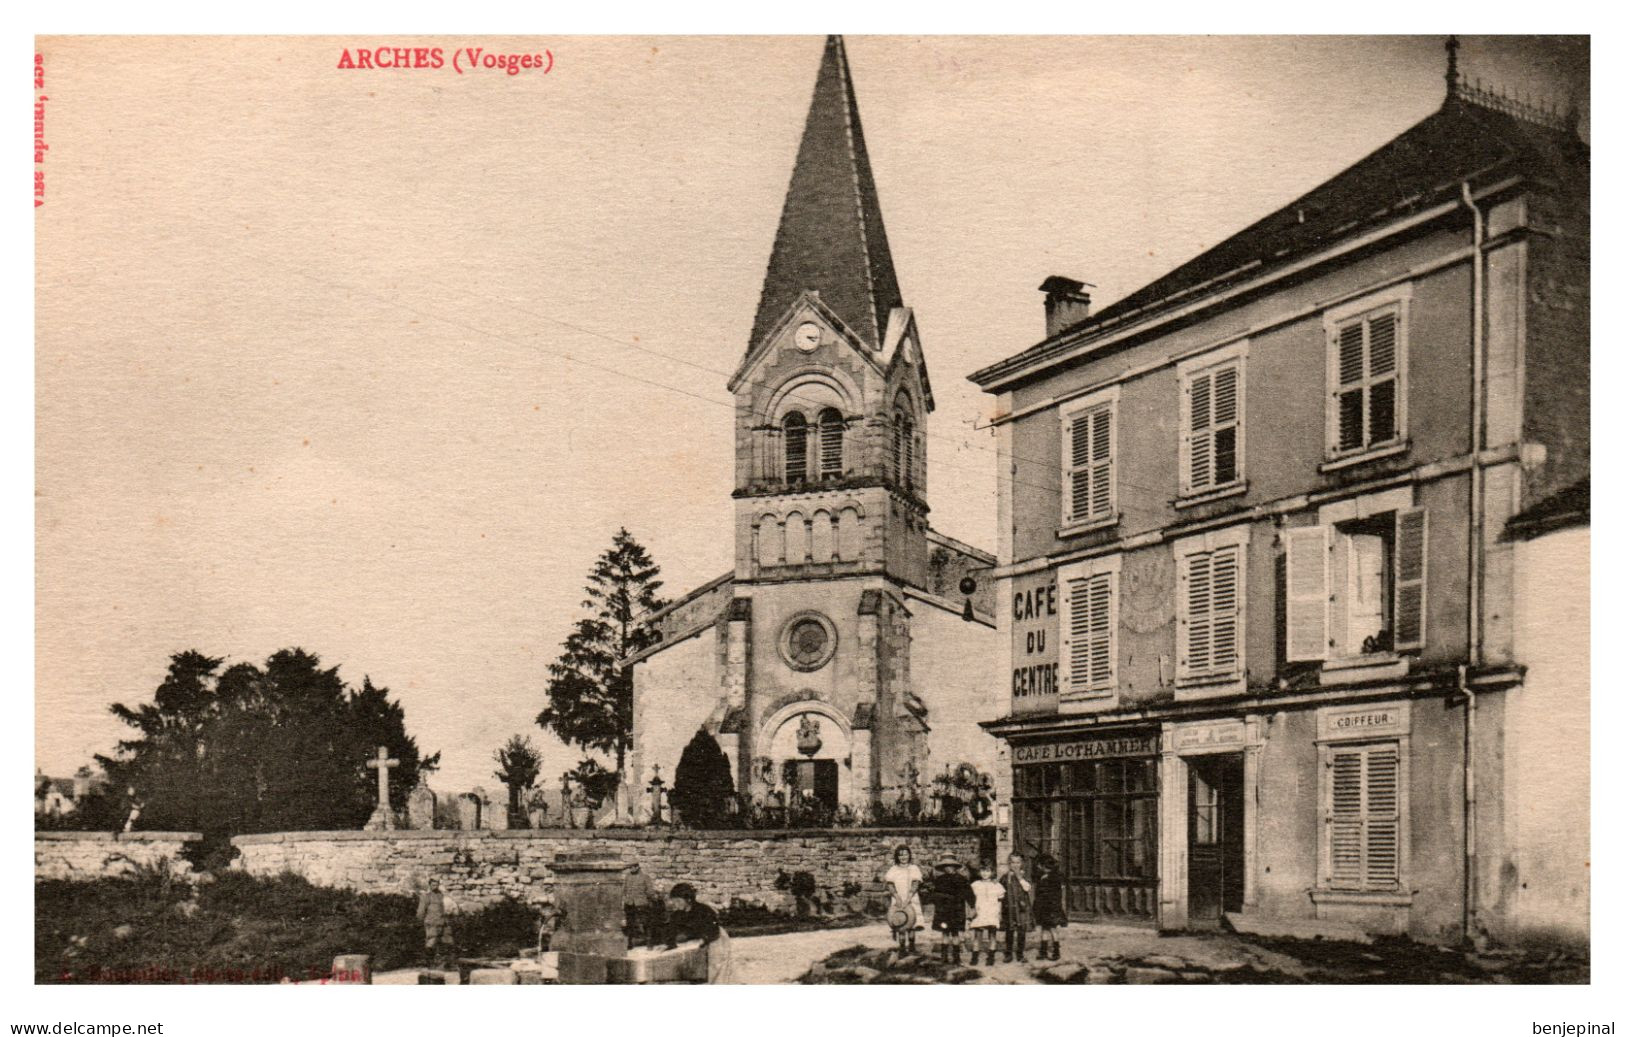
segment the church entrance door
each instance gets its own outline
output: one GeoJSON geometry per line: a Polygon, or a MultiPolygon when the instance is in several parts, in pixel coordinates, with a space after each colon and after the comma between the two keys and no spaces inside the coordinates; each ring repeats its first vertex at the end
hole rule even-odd
{"type": "Polygon", "coordinates": [[[823,809],[833,812],[839,805],[838,783],[839,779],[838,764],[835,760],[794,760],[787,762],[788,780],[794,794],[804,800],[809,797],[819,803],[823,809]]]}

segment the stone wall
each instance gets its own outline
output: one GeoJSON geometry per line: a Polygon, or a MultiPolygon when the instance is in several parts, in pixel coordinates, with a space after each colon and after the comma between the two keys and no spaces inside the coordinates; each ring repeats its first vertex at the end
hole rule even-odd
{"type": "Polygon", "coordinates": [[[142,832],[120,833],[65,831],[41,831],[35,833],[35,881],[52,879],[89,880],[130,875],[139,867],[167,866],[174,874],[187,875],[192,874],[192,865],[180,855],[187,845],[202,838],[201,834],[186,832],[142,832]]]}
{"type": "Polygon", "coordinates": [[[702,900],[723,908],[736,898],[782,907],[786,896],[773,888],[779,872],[810,871],[821,889],[840,891],[844,882],[871,883],[890,865],[895,846],[910,845],[917,861],[925,865],[950,851],[969,864],[979,860],[992,829],[864,829],[728,832],[560,829],[529,831],[290,832],[236,837],[232,842],[242,852],[232,866],[267,878],[290,871],[318,885],[372,892],[410,893],[431,875],[439,879],[454,911],[469,911],[505,898],[536,902],[556,854],[615,847],[627,862],[638,862],[659,890],[679,880],[694,883],[702,900]]]}

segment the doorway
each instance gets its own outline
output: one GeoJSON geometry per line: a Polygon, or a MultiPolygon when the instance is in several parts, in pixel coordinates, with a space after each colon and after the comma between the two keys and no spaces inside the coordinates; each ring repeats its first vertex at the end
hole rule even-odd
{"type": "Polygon", "coordinates": [[[787,760],[785,767],[787,783],[795,796],[804,801],[809,797],[817,802],[820,808],[833,814],[839,804],[839,764],[835,760],[820,759],[816,760],[787,760]]]}
{"type": "Polygon", "coordinates": [[[1188,775],[1188,915],[1191,925],[1216,926],[1224,912],[1240,912],[1244,896],[1244,846],[1243,753],[1185,757],[1188,775]]]}

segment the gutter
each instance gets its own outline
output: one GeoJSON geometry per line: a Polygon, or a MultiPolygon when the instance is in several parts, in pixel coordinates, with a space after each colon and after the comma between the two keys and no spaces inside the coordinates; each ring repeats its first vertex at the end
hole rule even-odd
{"type": "Polygon", "coordinates": [[[1477,829],[1475,751],[1475,728],[1477,697],[1468,680],[1468,668],[1482,666],[1482,564],[1484,531],[1483,468],[1479,457],[1485,405],[1483,397],[1484,297],[1484,214],[1474,200],[1471,185],[1465,179],[1461,183],[1461,201],[1473,214],[1473,235],[1471,322],[1471,366],[1472,380],[1470,444],[1471,464],[1470,519],[1468,573],[1468,662],[1458,667],[1458,688],[1464,696],[1463,816],[1464,820],[1462,942],[1469,943],[1475,939],[1477,924],[1477,829]]]}

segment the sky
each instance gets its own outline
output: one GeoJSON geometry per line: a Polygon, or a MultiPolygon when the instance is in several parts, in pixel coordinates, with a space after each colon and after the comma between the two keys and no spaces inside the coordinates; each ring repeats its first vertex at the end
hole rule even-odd
{"type": "MultiPolygon", "coordinates": [[[[538,742],[548,784],[581,757],[537,729],[549,663],[578,615],[585,573],[622,525],[651,549],[672,597],[731,568],[732,411],[724,384],[743,354],[823,44],[820,37],[368,38],[366,46],[483,47],[500,54],[552,52],[548,73],[339,70],[351,38],[79,38],[41,39],[47,86],[47,203],[36,211],[36,765],[66,775],[122,736],[107,704],[149,699],[173,652],[192,649],[242,662],[296,645],[394,692],[423,751],[444,753],[437,791],[495,786],[490,754],[514,732],[538,742]]],[[[964,376],[1042,337],[1041,281],[1055,273],[1093,283],[1096,306],[1109,304],[1343,169],[1438,108],[1445,55],[1441,37],[885,37],[848,37],[847,49],[892,254],[933,375],[931,521],[944,533],[991,548],[995,515],[990,403],[964,376]]],[[[1589,54],[1584,40],[1464,37],[1463,75],[1554,102],[1587,101],[1589,54]]]]}

